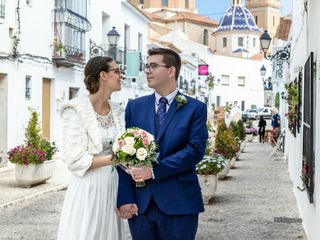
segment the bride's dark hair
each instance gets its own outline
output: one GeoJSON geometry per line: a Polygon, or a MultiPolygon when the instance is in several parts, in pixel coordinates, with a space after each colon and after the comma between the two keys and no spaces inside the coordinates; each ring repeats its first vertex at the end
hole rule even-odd
{"type": "Polygon", "coordinates": [[[87,63],[85,67],[84,74],[85,75],[84,82],[89,93],[92,94],[96,93],[99,89],[99,83],[100,71],[104,71],[108,72],[110,68],[109,63],[113,61],[113,59],[109,57],[107,57],[98,56],[90,59],[87,63]]]}

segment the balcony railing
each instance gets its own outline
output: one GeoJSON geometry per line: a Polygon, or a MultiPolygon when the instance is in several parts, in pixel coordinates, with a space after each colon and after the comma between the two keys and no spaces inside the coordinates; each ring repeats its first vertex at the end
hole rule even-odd
{"type": "Polygon", "coordinates": [[[62,47],[64,48],[55,48],[52,59],[58,66],[60,65],[68,67],[71,67],[75,65],[75,63],[79,63],[83,64],[85,60],[85,57],[86,53],[84,50],[74,47],[66,45],[62,47]]]}

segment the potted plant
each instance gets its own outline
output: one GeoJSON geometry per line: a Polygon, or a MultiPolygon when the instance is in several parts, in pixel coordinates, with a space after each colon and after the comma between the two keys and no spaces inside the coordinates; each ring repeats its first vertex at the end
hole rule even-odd
{"type": "Polygon", "coordinates": [[[196,172],[197,172],[200,185],[202,193],[203,200],[205,204],[208,204],[209,200],[213,197],[217,187],[218,179],[218,175],[226,166],[228,162],[227,161],[223,156],[219,154],[213,153],[212,155],[208,155],[208,154],[204,156],[203,160],[196,165],[196,172]]]}
{"type": "Polygon", "coordinates": [[[252,142],[253,140],[253,136],[257,135],[257,129],[253,127],[252,122],[253,121],[248,121],[246,125],[245,131],[246,135],[246,139],[248,142],[252,142]]]}
{"type": "Polygon", "coordinates": [[[230,133],[224,121],[220,121],[218,124],[217,135],[216,133],[214,152],[220,154],[225,158],[227,159],[228,163],[221,173],[219,174],[218,179],[222,179],[226,177],[230,169],[231,160],[233,157],[235,153],[234,154],[234,149],[233,142],[230,136],[230,133]]]}
{"type": "Polygon", "coordinates": [[[66,49],[64,45],[59,39],[55,38],[54,41],[53,45],[54,49],[54,56],[62,57],[65,58],[66,50],[66,49]]]}
{"type": "Polygon", "coordinates": [[[26,139],[24,144],[15,147],[11,149],[8,153],[8,158],[10,162],[15,163],[15,176],[17,181],[20,186],[25,187],[30,187],[33,185],[45,182],[47,180],[52,176],[54,163],[53,159],[53,155],[57,152],[57,149],[54,142],[50,143],[47,139],[41,136],[41,129],[38,121],[39,115],[35,110],[31,109],[31,117],[25,130],[25,135],[26,139]]]}

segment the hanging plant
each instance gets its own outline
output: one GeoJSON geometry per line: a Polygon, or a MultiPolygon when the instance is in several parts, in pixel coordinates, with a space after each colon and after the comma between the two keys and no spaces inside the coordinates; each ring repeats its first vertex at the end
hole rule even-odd
{"type": "Polygon", "coordinates": [[[295,135],[297,123],[299,119],[299,107],[300,109],[299,102],[299,88],[297,83],[295,82],[291,82],[287,84],[285,84],[285,88],[287,92],[287,98],[286,100],[288,104],[288,122],[290,131],[295,135]]]}

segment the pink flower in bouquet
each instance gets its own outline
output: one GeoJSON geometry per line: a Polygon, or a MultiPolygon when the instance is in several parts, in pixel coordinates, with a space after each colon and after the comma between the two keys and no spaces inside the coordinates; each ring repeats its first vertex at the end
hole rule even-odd
{"type": "Polygon", "coordinates": [[[142,130],[140,133],[143,138],[147,137],[147,133],[146,132],[142,130]]]}
{"type": "Polygon", "coordinates": [[[144,138],[143,139],[143,144],[144,146],[148,146],[150,142],[150,140],[146,137],[144,138]]]}
{"type": "Polygon", "coordinates": [[[133,133],[134,137],[138,137],[140,133],[139,132],[138,130],[135,130],[131,133],[133,133]]]}
{"type": "Polygon", "coordinates": [[[113,145],[113,152],[115,156],[115,160],[116,164],[122,164],[128,167],[133,166],[139,166],[144,165],[152,167],[153,162],[156,162],[157,158],[157,154],[156,152],[157,146],[152,135],[146,131],[138,128],[129,128],[123,133],[118,136],[113,145]]]}

